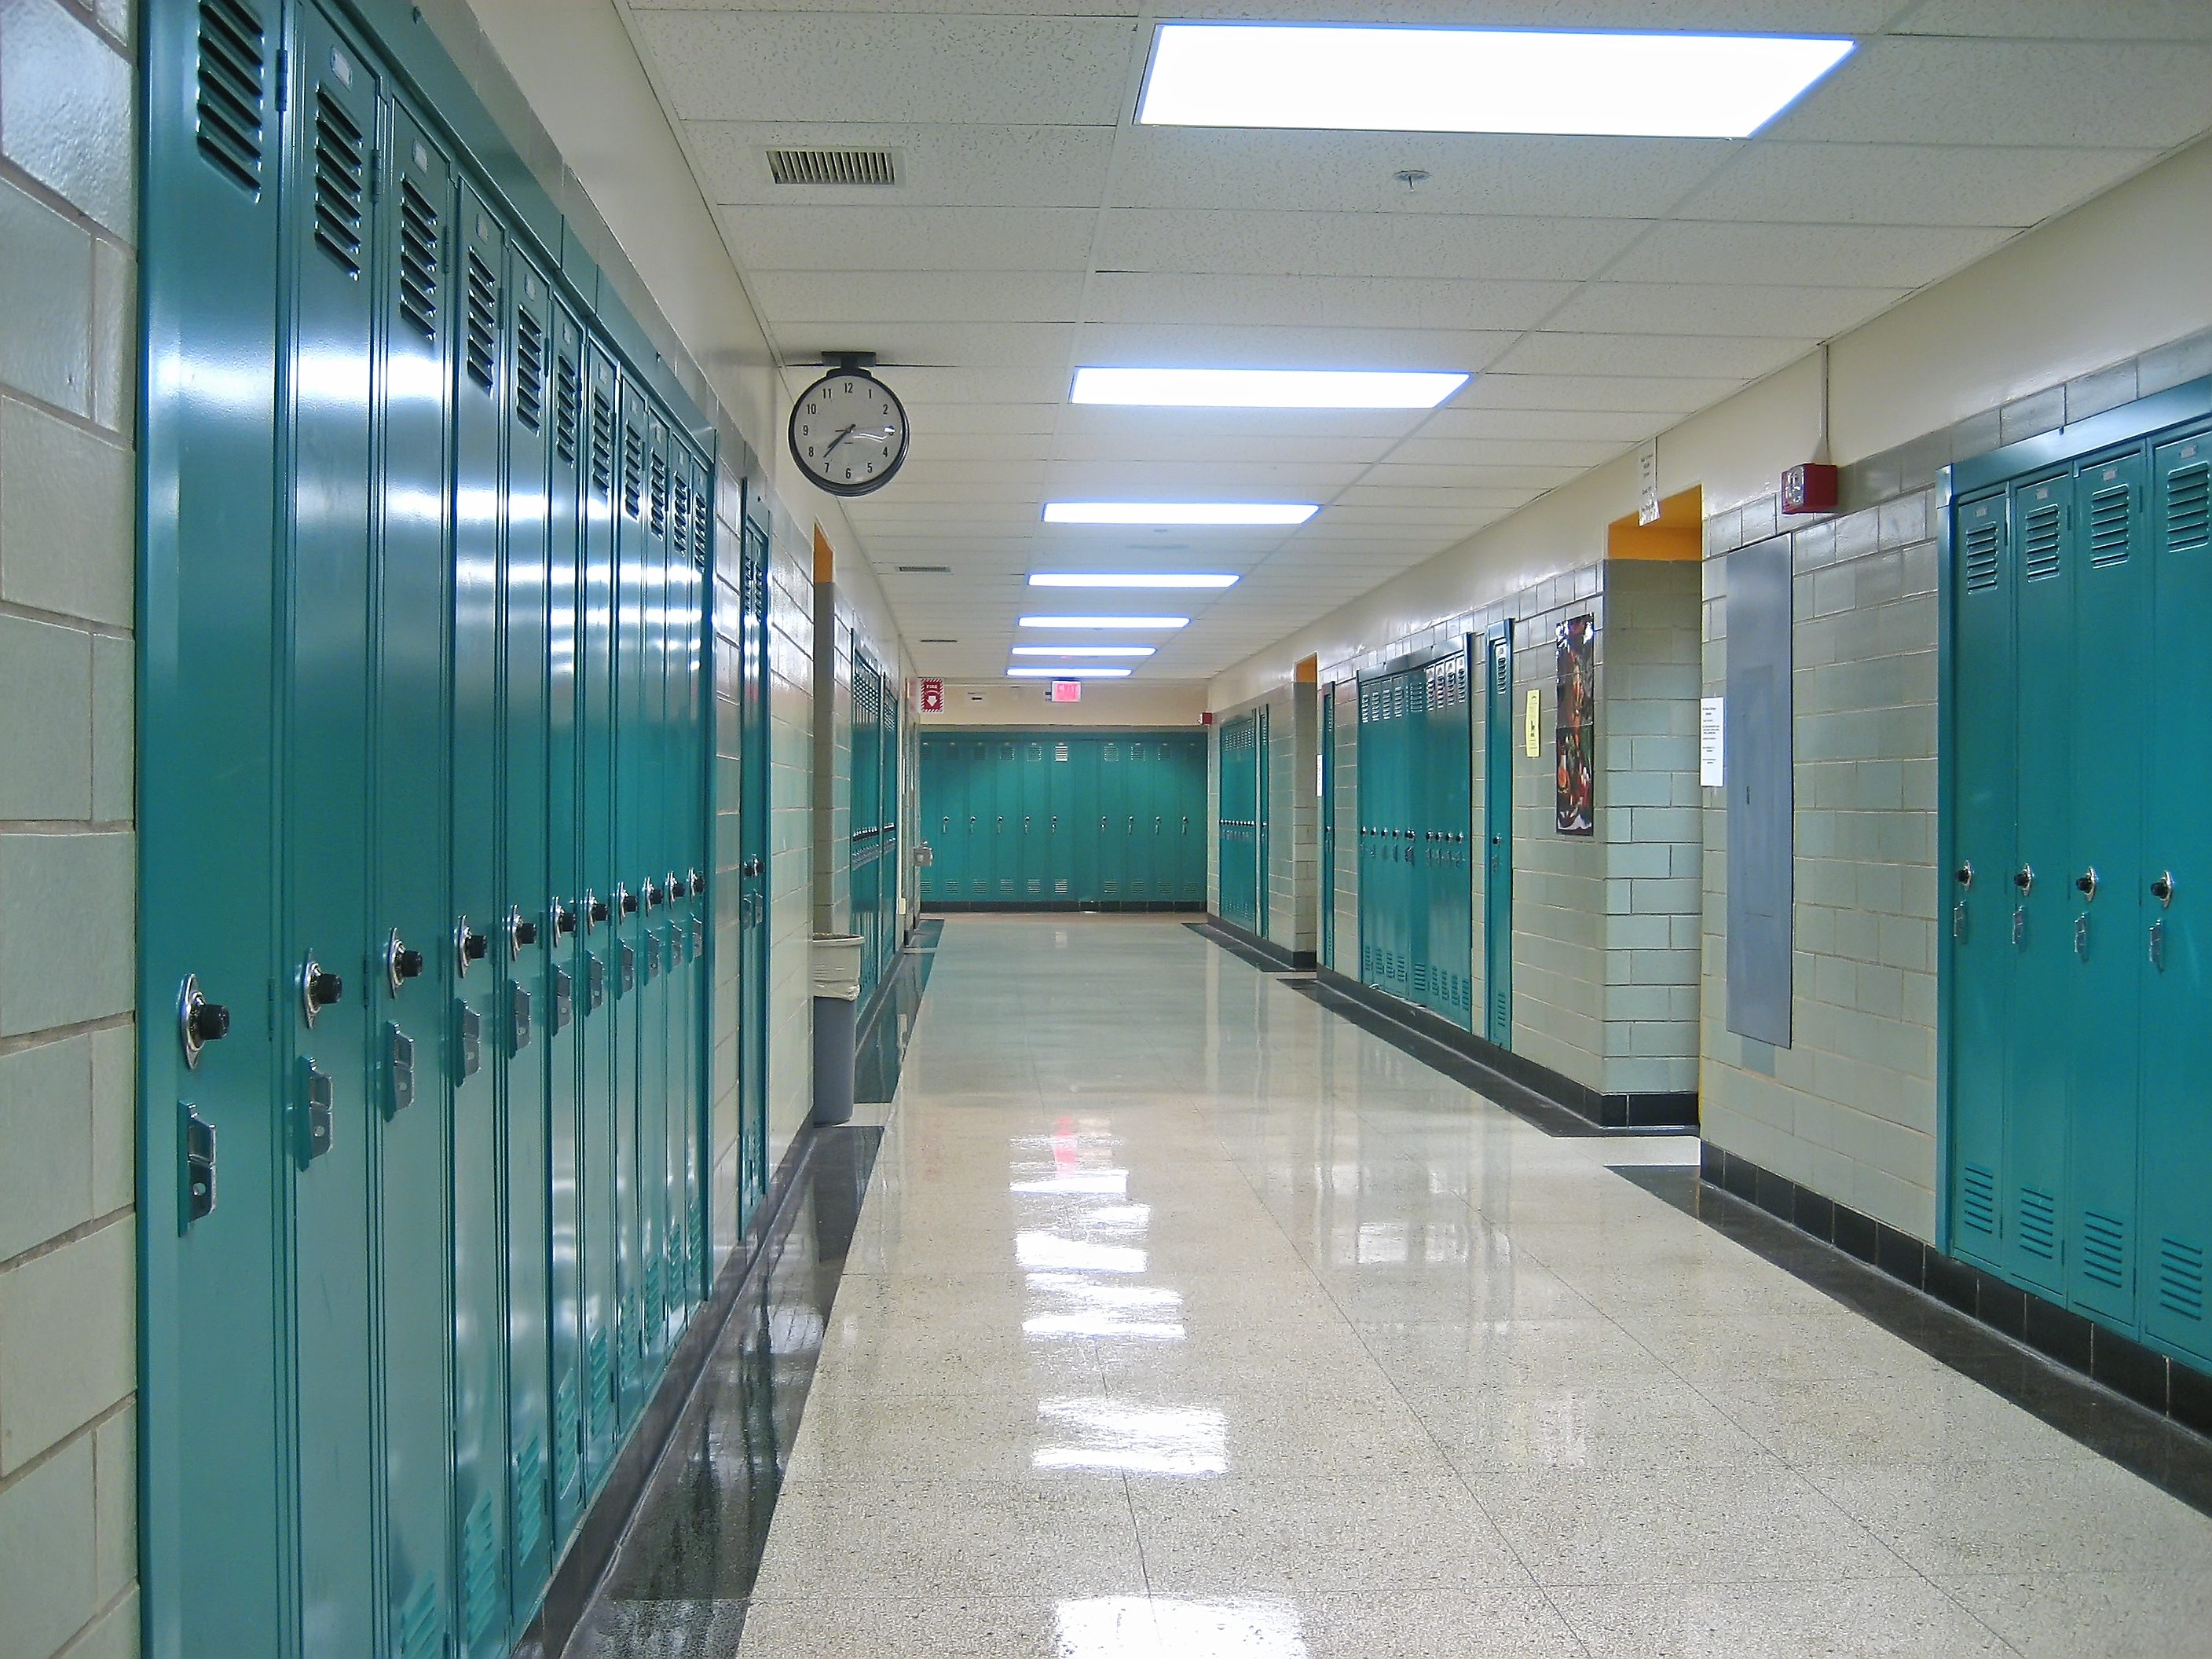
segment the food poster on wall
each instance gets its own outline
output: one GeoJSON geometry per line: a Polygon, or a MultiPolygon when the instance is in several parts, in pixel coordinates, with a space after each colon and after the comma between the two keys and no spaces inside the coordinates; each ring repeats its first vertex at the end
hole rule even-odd
{"type": "Polygon", "coordinates": [[[1556,773],[1555,793],[1556,829],[1562,835],[1589,836],[1594,833],[1595,701],[1594,690],[1594,618],[1586,615],[1568,619],[1557,627],[1557,688],[1555,741],[1556,773]]]}

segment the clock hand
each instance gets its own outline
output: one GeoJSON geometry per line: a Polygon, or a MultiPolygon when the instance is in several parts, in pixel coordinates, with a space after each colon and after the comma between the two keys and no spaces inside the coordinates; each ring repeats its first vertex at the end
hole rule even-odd
{"type": "Polygon", "coordinates": [[[854,434],[857,428],[857,423],[848,426],[838,434],[824,449],[823,453],[823,458],[825,461],[838,445],[854,434]]]}
{"type": "Polygon", "coordinates": [[[887,449],[890,441],[896,432],[896,427],[887,427],[880,432],[862,432],[848,429],[849,434],[857,440],[874,442],[887,449]]]}

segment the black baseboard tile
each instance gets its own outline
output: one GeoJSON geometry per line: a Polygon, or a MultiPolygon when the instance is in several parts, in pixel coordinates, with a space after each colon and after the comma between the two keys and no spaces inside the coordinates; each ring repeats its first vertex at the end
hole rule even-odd
{"type": "Polygon", "coordinates": [[[1948,1255],[1931,1245],[1707,1141],[1701,1152],[1699,1180],[1835,1248],[1885,1276],[1924,1295],[2069,1371],[2199,1434],[2212,1436],[2212,1376],[1973,1264],[1948,1255]]]}
{"type": "Polygon", "coordinates": [[[1313,951],[1294,951],[1215,914],[1208,913],[1203,924],[1188,924],[1200,931],[1216,933],[1264,961],[1269,971],[1304,973],[1316,971],[1317,957],[1313,951]]]}
{"type": "Polygon", "coordinates": [[[1204,914],[1206,908],[1203,902],[1116,900],[1085,901],[1039,898],[973,901],[927,898],[921,901],[920,910],[925,915],[939,915],[957,914],[1042,915],[1128,914],[1204,914]]]}
{"type": "Polygon", "coordinates": [[[1698,1124],[1696,1093],[1603,1093],[1495,1043],[1434,1013],[1323,965],[1314,969],[1319,984],[1435,1043],[1445,1047],[1485,1071],[1584,1120],[1601,1131],[1615,1133],[1694,1133],[1698,1124]]]}

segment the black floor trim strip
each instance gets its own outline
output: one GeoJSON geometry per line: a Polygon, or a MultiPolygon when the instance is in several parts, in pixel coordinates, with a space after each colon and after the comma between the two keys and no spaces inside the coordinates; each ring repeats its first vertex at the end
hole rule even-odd
{"type": "Polygon", "coordinates": [[[920,921],[896,957],[892,969],[862,1012],[856,1031],[855,1103],[884,1103],[893,1099],[902,1065],[903,1055],[921,1007],[945,924],[941,919],[929,918],[920,921]]]}
{"type": "Polygon", "coordinates": [[[529,1659],[629,1659],[641,1653],[726,1653],[734,1652],[866,1188],[884,1133],[879,1127],[847,1125],[814,1130],[808,1156],[736,1304],[717,1333],[605,1571],[564,1643],[529,1650],[529,1659]]]}
{"type": "Polygon", "coordinates": [[[1314,973],[1317,969],[1316,951],[1292,950],[1217,914],[1208,913],[1203,922],[1185,924],[1271,973],[1314,973]]]}
{"type": "Polygon", "coordinates": [[[1190,931],[1208,940],[1259,971],[1273,975],[1280,975],[1299,971],[1267,956],[1230,933],[1215,926],[1210,921],[1187,921],[1182,925],[1190,931]]]}
{"type": "Polygon", "coordinates": [[[1616,1174],[1659,1197],[2074,1439],[2201,1512],[2212,1516],[2212,1441],[1950,1304],[1891,1275],[1881,1267],[1771,1213],[1759,1205],[1700,1178],[1699,1170],[1684,1167],[1612,1166],[1616,1174]]]}

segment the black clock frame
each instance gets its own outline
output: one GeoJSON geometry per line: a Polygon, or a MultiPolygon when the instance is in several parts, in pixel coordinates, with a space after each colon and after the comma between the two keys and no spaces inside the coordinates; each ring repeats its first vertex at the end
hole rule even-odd
{"type": "Polygon", "coordinates": [[[854,363],[834,366],[804,389],[794,400],[787,420],[787,441],[790,454],[811,484],[824,492],[847,499],[864,495],[883,488],[900,471],[910,447],[911,429],[904,404],[893,389],[863,365],[854,363]],[[849,376],[868,380],[880,388],[897,411],[902,436],[898,453],[878,477],[851,483],[835,483],[819,477],[800,453],[796,431],[798,415],[805,400],[829,380],[849,376]]]}

